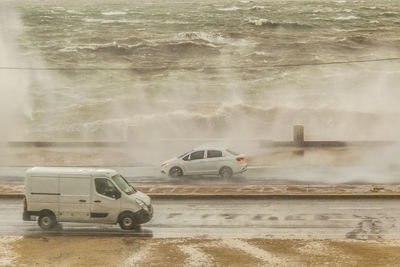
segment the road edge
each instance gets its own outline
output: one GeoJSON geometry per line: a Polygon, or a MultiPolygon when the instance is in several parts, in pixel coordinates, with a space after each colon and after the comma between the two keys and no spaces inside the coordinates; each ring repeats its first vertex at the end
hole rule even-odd
{"type": "MultiPolygon", "coordinates": [[[[400,194],[147,194],[153,199],[169,199],[174,200],[203,199],[364,199],[368,198],[383,199],[400,199],[400,194]]],[[[0,199],[22,199],[24,196],[24,194],[0,194],[0,199]]]]}

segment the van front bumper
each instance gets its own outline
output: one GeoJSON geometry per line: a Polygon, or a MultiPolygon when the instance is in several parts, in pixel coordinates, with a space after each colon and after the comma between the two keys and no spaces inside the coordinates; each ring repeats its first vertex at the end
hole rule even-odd
{"type": "Polygon", "coordinates": [[[153,209],[152,205],[149,205],[148,208],[148,210],[142,209],[135,213],[135,223],[140,224],[146,223],[146,222],[150,221],[153,215],[153,209]]]}
{"type": "Polygon", "coordinates": [[[32,221],[36,220],[36,217],[32,218],[32,216],[39,216],[40,214],[40,212],[36,211],[24,211],[23,214],[23,221],[32,221]]]}

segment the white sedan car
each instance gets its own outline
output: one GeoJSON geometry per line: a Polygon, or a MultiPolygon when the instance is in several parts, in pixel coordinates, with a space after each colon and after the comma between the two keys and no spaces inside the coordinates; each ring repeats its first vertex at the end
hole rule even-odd
{"type": "Polygon", "coordinates": [[[206,148],[199,148],[188,152],[182,155],[162,163],[161,168],[161,172],[175,178],[184,175],[219,175],[224,178],[230,178],[234,174],[243,172],[247,170],[246,158],[244,154],[238,154],[227,149],[215,148],[210,147],[206,148]]]}

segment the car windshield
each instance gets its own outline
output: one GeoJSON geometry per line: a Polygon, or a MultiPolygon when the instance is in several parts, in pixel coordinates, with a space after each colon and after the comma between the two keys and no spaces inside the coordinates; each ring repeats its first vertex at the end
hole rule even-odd
{"type": "Polygon", "coordinates": [[[239,155],[239,154],[228,149],[225,150],[231,154],[237,156],[235,155],[239,155]]]}
{"type": "Polygon", "coordinates": [[[125,178],[118,174],[112,177],[113,180],[122,191],[129,195],[135,193],[136,191],[125,179],[125,178]]]}
{"type": "Polygon", "coordinates": [[[177,158],[181,158],[187,154],[193,151],[192,149],[191,151],[189,151],[177,157],[177,158]]]}

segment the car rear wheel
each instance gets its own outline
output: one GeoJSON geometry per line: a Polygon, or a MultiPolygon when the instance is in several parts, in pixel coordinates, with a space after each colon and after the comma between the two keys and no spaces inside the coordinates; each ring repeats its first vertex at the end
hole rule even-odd
{"type": "Polygon", "coordinates": [[[40,216],[38,220],[38,225],[44,230],[49,230],[53,228],[57,224],[55,216],[51,214],[44,214],[40,216]]]}
{"type": "Polygon", "coordinates": [[[183,175],[183,172],[181,168],[177,167],[174,167],[170,169],[169,174],[171,177],[175,178],[179,177],[183,175]]]}
{"type": "Polygon", "coordinates": [[[228,178],[228,179],[232,177],[233,173],[232,169],[229,167],[225,167],[227,166],[223,167],[222,167],[219,172],[220,176],[223,178],[228,178]]]}

